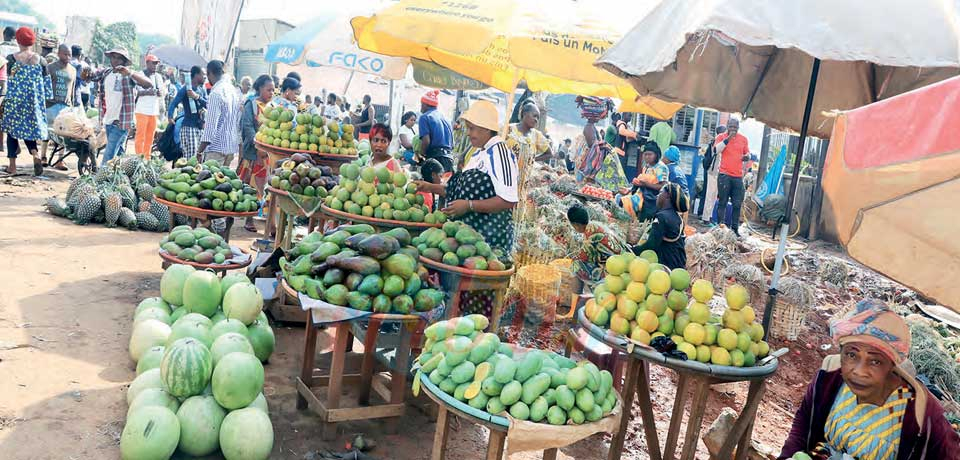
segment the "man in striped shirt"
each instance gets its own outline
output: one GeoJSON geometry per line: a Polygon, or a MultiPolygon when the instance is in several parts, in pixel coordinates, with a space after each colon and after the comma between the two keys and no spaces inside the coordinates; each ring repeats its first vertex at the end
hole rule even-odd
{"type": "Polygon", "coordinates": [[[217,60],[212,60],[207,65],[207,79],[213,86],[208,97],[204,128],[198,153],[203,160],[215,160],[228,167],[232,164],[234,158],[239,151],[241,142],[240,131],[240,125],[242,105],[242,97],[237,89],[233,85],[229,77],[224,75],[224,62],[217,60]]]}

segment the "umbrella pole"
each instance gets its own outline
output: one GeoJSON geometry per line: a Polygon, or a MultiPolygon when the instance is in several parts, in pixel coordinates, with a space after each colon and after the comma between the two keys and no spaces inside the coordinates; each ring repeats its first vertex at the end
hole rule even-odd
{"type": "Polygon", "coordinates": [[[776,303],[782,266],[785,255],[785,249],[792,217],[793,208],[800,179],[800,173],[805,144],[815,91],[819,72],[820,62],[819,58],[814,57],[802,121],[798,149],[795,160],[792,179],[786,206],[786,212],[781,221],[780,235],[776,257],[763,318],[764,337],[769,333],[773,309],[776,303]]]}

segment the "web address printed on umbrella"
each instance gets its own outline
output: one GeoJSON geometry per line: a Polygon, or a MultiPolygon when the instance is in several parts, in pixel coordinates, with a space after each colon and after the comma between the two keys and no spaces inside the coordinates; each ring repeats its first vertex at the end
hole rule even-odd
{"type": "MultiPolygon", "coordinates": [[[[405,9],[408,11],[427,14],[431,14],[452,17],[456,17],[483,23],[490,23],[494,22],[494,18],[466,11],[460,11],[409,6],[405,9]]],[[[449,2],[445,2],[446,5],[458,8],[467,9],[475,9],[479,5],[465,3],[449,2]]]]}

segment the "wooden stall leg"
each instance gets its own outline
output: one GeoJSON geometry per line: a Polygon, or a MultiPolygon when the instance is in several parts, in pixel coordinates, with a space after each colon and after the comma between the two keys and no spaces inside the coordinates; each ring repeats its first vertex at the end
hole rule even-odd
{"type": "MultiPolygon", "coordinates": [[[[339,322],[336,327],[336,333],[334,348],[332,353],[327,402],[327,409],[336,409],[340,407],[339,403],[342,390],[343,375],[346,355],[346,345],[349,335],[350,326],[349,322],[339,322]]],[[[322,437],[324,441],[330,441],[336,438],[337,434],[337,427],[336,423],[324,422],[322,437]]]]}
{"type": "Polygon", "coordinates": [[[486,460],[502,460],[505,445],[506,433],[502,431],[490,430],[489,442],[487,450],[486,460]]]}
{"type": "Polygon", "coordinates": [[[618,429],[612,438],[609,449],[608,460],[619,460],[622,454],[625,437],[626,429],[631,417],[631,410],[633,403],[635,388],[639,376],[638,368],[641,364],[639,360],[630,357],[628,362],[626,380],[624,384],[624,392],[622,393],[623,405],[623,411],[618,429]]]}
{"type": "Polygon", "coordinates": [[[445,457],[445,451],[450,425],[450,414],[443,404],[439,405],[439,410],[436,427],[431,456],[431,460],[443,460],[445,457]]]}
{"type": "Polygon", "coordinates": [[[544,450],[543,455],[543,460],[557,460],[558,450],[557,448],[552,448],[550,449],[544,450]]]}
{"type": "Polygon", "coordinates": [[[737,459],[745,458],[750,442],[752,429],[759,403],[765,391],[765,382],[762,380],[751,381],[746,402],[738,418],[723,444],[719,452],[720,458],[733,458],[734,448],[737,448],[737,459]]]}
{"type": "MultiPolygon", "coordinates": [[[[310,312],[306,312],[305,341],[304,353],[302,359],[301,380],[308,388],[312,386],[313,380],[313,373],[315,365],[317,337],[317,329],[312,324],[310,312]]],[[[297,405],[297,409],[300,410],[307,408],[308,404],[307,400],[298,392],[297,405]]]]}
{"type": "MultiPolygon", "coordinates": [[[[414,335],[406,323],[402,323],[400,328],[399,345],[396,351],[395,360],[395,366],[391,373],[391,380],[390,399],[389,403],[394,404],[402,404],[404,399],[407,385],[408,368],[411,355],[412,342],[414,335]]],[[[390,434],[397,434],[399,426],[399,418],[392,418],[387,421],[386,431],[390,434]]],[[[419,327],[413,325],[409,327],[419,327]]]]}
{"type": "MultiPolygon", "coordinates": [[[[639,374],[634,385],[640,404],[640,412],[649,454],[651,460],[662,460],[662,454],[659,445],[658,435],[653,412],[652,401],[649,388],[649,364],[645,362],[641,362],[638,369],[634,371],[628,367],[627,372],[627,378],[629,382],[631,373],[639,374]]],[[[626,402],[626,395],[633,391],[625,382],[623,393],[626,402]]],[[[633,358],[628,358],[629,362],[640,361],[633,358]]],[[[630,410],[625,405],[625,410],[630,410]]]]}
{"type": "Polygon", "coordinates": [[[709,381],[703,378],[695,378],[694,390],[694,394],[692,399],[683,449],[681,455],[681,460],[693,460],[696,452],[700,434],[703,416],[710,391],[710,385],[709,381]]]}
{"type": "Polygon", "coordinates": [[[232,227],[233,227],[235,219],[232,217],[226,217],[225,220],[225,231],[224,240],[225,242],[229,242],[232,227]]]}
{"type": "Polygon", "coordinates": [[[277,203],[273,195],[271,193],[268,197],[268,218],[266,219],[265,232],[264,230],[265,238],[269,239],[276,228],[276,224],[275,220],[277,217],[276,210],[277,212],[277,203]]]}
{"type": "Polygon", "coordinates": [[[675,456],[680,427],[685,407],[688,379],[686,374],[681,372],[678,376],[677,388],[674,405],[671,416],[671,420],[668,431],[665,448],[663,454],[664,458],[668,460],[673,460],[675,456]]]}
{"type": "Polygon", "coordinates": [[[360,384],[358,388],[358,403],[364,406],[369,405],[375,359],[375,354],[376,344],[382,320],[378,318],[371,318],[368,323],[367,331],[363,345],[364,349],[361,368],[361,377],[360,384]]]}

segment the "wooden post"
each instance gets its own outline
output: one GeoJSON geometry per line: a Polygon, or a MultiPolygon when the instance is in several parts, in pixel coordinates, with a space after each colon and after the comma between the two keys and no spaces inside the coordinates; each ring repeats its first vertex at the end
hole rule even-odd
{"type": "Polygon", "coordinates": [[[490,430],[489,442],[487,450],[486,460],[502,460],[505,445],[506,431],[490,430]]]}
{"type": "MultiPolygon", "coordinates": [[[[395,357],[395,367],[391,371],[390,404],[399,404],[403,403],[407,384],[407,375],[409,362],[411,353],[412,342],[414,335],[406,323],[401,323],[400,327],[399,342],[395,357]]],[[[391,418],[387,423],[387,427],[386,432],[390,434],[397,434],[399,426],[399,418],[391,418]]],[[[418,325],[409,325],[415,327],[419,327],[419,323],[418,325]]]]}
{"type": "MultiPolygon", "coordinates": [[[[350,336],[350,323],[345,321],[337,324],[336,329],[335,345],[332,353],[327,402],[327,409],[330,410],[339,408],[340,398],[341,394],[346,351],[347,341],[350,336]]],[[[335,439],[337,434],[336,423],[325,422],[322,435],[323,440],[328,441],[335,439]]]]}
{"type": "MultiPolygon", "coordinates": [[[[656,428],[649,388],[649,364],[646,362],[642,362],[638,369],[639,377],[636,386],[636,390],[640,404],[640,410],[646,439],[651,460],[662,460],[662,454],[659,445],[658,433],[656,428]]],[[[625,405],[624,409],[626,414],[629,414],[630,407],[625,405]]],[[[630,361],[639,361],[634,358],[630,358],[630,361]]],[[[625,392],[629,390],[625,386],[625,392]]],[[[628,379],[630,370],[628,368],[628,379]]]]}
{"type": "Polygon", "coordinates": [[[710,390],[710,383],[706,378],[700,377],[694,377],[694,394],[691,402],[691,406],[683,448],[681,455],[681,460],[694,460],[700,435],[702,420],[710,390]]]}
{"type": "Polygon", "coordinates": [[[761,379],[752,381],[750,383],[747,399],[736,422],[724,442],[718,454],[722,458],[732,458],[735,446],[737,449],[737,457],[742,458],[741,453],[745,456],[749,447],[752,428],[760,401],[765,391],[765,381],[761,379]]]}
{"type": "Polygon", "coordinates": [[[380,326],[383,322],[378,318],[371,318],[368,323],[367,331],[363,345],[364,351],[361,367],[361,379],[359,388],[358,403],[363,406],[368,405],[370,397],[373,371],[374,367],[376,343],[379,333],[380,326]]]}
{"type": "MultiPolygon", "coordinates": [[[[317,328],[312,324],[311,311],[306,312],[304,355],[302,358],[301,381],[309,388],[313,382],[313,373],[315,365],[317,336],[317,328]]],[[[305,409],[308,405],[307,401],[298,391],[297,403],[296,407],[300,410],[305,409]]]]}
{"type": "Polygon", "coordinates": [[[688,378],[686,372],[678,372],[678,380],[674,406],[672,411],[671,418],[666,441],[665,449],[663,453],[665,459],[671,460],[675,458],[677,444],[682,418],[685,411],[685,406],[686,392],[688,384],[688,378]]]}
{"type": "MultiPolygon", "coordinates": [[[[623,402],[623,411],[618,429],[612,438],[609,449],[608,460],[618,460],[621,458],[625,436],[626,428],[631,417],[631,410],[636,389],[639,371],[638,369],[641,365],[640,361],[631,357],[628,361],[625,383],[624,383],[622,396],[623,402]]],[[[644,404],[643,400],[640,405],[644,404]]]]}
{"type": "Polygon", "coordinates": [[[445,457],[445,450],[450,424],[450,415],[444,404],[438,404],[439,410],[437,421],[437,427],[435,433],[431,456],[431,460],[443,460],[445,457]]]}
{"type": "Polygon", "coordinates": [[[558,450],[557,448],[550,448],[552,449],[548,449],[544,450],[543,455],[543,460],[557,460],[558,450]]]}

